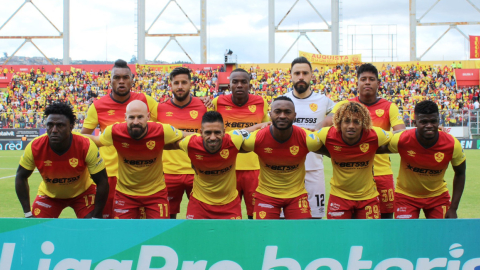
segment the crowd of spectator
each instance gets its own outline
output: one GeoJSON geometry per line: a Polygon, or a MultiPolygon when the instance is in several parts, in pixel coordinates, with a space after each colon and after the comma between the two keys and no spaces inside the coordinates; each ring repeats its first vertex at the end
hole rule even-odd
{"type": "MultiPolygon", "coordinates": [[[[28,72],[14,72],[5,68],[2,73],[13,73],[12,81],[6,91],[0,91],[0,128],[43,128],[43,111],[46,105],[53,101],[59,100],[69,102],[77,114],[77,128],[81,128],[89,105],[96,99],[106,95],[110,88],[110,70],[82,70],[73,68],[69,71],[61,71],[59,67],[55,71],[47,72],[43,69],[33,69],[28,72]]],[[[407,125],[411,125],[413,109],[416,103],[426,99],[435,101],[441,110],[441,121],[444,126],[459,126],[468,124],[470,110],[479,110],[479,87],[457,87],[452,66],[424,65],[419,63],[411,65],[395,66],[386,63],[378,69],[381,82],[379,92],[380,96],[397,104],[407,125]]],[[[356,87],[357,82],[356,71],[357,66],[348,65],[314,67],[311,84],[313,90],[324,94],[335,101],[352,98],[358,94],[356,87]]],[[[269,102],[278,96],[293,90],[289,70],[276,69],[266,70],[259,67],[252,66],[248,69],[251,74],[252,93],[263,96],[269,102]]],[[[137,65],[133,91],[146,93],[162,103],[171,97],[168,81],[169,72],[150,66],[137,65]]],[[[218,73],[224,70],[214,69],[199,69],[192,70],[192,92],[195,96],[212,98],[224,94],[229,94],[228,89],[224,90],[218,85],[218,73]]]]}

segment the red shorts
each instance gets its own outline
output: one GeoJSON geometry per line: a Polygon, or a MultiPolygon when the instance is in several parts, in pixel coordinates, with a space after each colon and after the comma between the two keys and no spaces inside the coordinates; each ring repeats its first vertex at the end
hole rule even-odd
{"type": "Polygon", "coordinates": [[[420,210],[423,209],[426,219],[443,219],[445,215],[451,204],[449,192],[447,191],[438,196],[427,198],[416,198],[405,195],[400,193],[396,193],[395,210],[395,219],[419,219],[420,210]]]}
{"type": "Polygon", "coordinates": [[[197,199],[192,196],[189,201],[187,209],[187,213],[186,218],[189,219],[242,219],[241,208],[241,200],[238,195],[232,202],[224,205],[212,205],[204,203],[197,199]]]}
{"type": "Polygon", "coordinates": [[[115,177],[108,177],[109,189],[108,197],[102,214],[104,219],[109,219],[113,218],[114,214],[113,213],[113,202],[115,194],[117,181],[117,177],[113,176],[115,177]]]}
{"type": "Polygon", "coordinates": [[[69,207],[73,208],[78,219],[79,218],[83,218],[90,213],[94,209],[94,205],[96,192],[96,185],[92,184],[86,191],[79,195],[74,198],[68,199],[63,199],[51,198],[47,196],[41,195],[37,195],[33,203],[32,210],[33,215],[38,218],[58,218],[64,208],[69,207]]]}
{"type": "Polygon", "coordinates": [[[180,211],[180,206],[184,193],[189,197],[193,187],[194,174],[186,174],[182,175],[178,174],[164,174],[166,186],[167,186],[168,198],[170,207],[169,212],[171,214],[178,214],[180,211]]]}
{"type": "Polygon", "coordinates": [[[253,216],[254,206],[254,200],[253,195],[258,185],[259,170],[236,170],[237,190],[241,200],[242,195],[244,198],[248,216],[253,216]]]}
{"type": "Polygon", "coordinates": [[[254,196],[255,198],[255,202],[253,216],[254,219],[280,219],[280,214],[282,207],[286,219],[307,219],[311,218],[311,211],[308,200],[308,194],[306,193],[294,198],[290,198],[286,199],[272,197],[256,192],[254,196]]]}
{"type": "Polygon", "coordinates": [[[394,184],[394,180],[393,175],[382,175],[380,176],[375,176],[374,178],[379,195],[380,205],[380,211],[382,214],[385,213],[393,213],[394,211],[394,191],[395,193],[394,184]]]}
{"type": "Polygon", "coordinates": [[[380,219],[379,201],[378,196],[368,200],[355,201],[346,199],[330,194],[327,211],[327,215],[328,219],[380,219]]]}
{"type": "Polygon", "coordinates": [[[115,219],[165,219],[169,218],[169,212],[167,194],[166,188],[156,193],[148,196],[135,196],[129,195],[116,191],[115,195],[114,204],[114,209],[115,219]]]}

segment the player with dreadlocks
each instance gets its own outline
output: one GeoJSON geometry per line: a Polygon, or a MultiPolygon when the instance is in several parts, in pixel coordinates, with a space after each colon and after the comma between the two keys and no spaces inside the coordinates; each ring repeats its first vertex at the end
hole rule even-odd
{"type": "Polygon", "coordinates": [[[333,167],[333,176],[330,182],[331,190],[327,210],[328,219],[379,219],[380,215],[378,194],[373,177],[373,162],[376,151],[380,146],[388,144],[392,135],[377,127],[372,127],[372,123],[368,109],[359,102],[347,102],[340,107],[333,116],[333,126],[321,129],[317,133],[323,145],[318,153],[330,155],[333,167]]]}

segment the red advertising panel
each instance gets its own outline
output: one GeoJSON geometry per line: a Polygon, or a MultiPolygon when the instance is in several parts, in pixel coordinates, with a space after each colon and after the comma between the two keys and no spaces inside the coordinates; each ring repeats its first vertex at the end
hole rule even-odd
{"type": "Polygon", "coordinates": [[[1,73],[0,74],[0,88],[6,88],[11,81],[12,77],[12,74],[8,73],[4,76],[3,72],[1,73]]]}
{"type": "Polygon", "coordinates": [[[470,58],[472,59],[476,59],[480,58],[480,36],[469,36],[470,44],[470,58]]]}
{"type": "Polygon", "coordinates": [[[479,86],[480,84],[480,74],[479,69],[455,69],[455,75],[457,82],[458,87],[462,86],[479,86]]]}

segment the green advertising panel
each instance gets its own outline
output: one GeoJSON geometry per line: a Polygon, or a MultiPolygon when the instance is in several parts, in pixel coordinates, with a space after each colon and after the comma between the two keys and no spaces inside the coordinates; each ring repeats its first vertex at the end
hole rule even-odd
{"type": "Polygon", "coordinates": [[[22,269],[33,270],[112,270],[253,270],[314,270],[318,269],[347,270],[372,269],[377,270],[391,269],[414,270],[440,269],[453,270],[480,270],[480,220],[349,220],[343,221],[315,220],[293,221],[288,220],[268,221],[236,220],[132,220],[0,219],[0,270],[22,269]]]}

